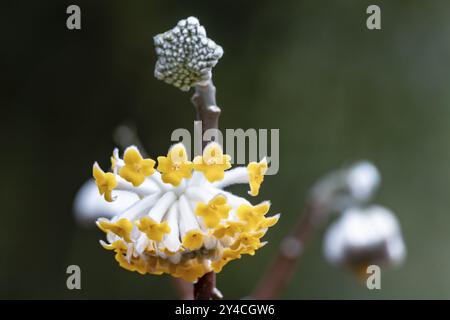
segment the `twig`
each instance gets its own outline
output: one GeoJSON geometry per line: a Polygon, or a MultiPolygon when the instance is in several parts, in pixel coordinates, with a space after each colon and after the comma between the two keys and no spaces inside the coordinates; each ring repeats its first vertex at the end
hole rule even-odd
{"type": "MultiPolygon", "coordinates": [[[[204,132],[210,129],[218,129],[218,123],[221,110],[216,104],[216,89],[211,79],[206,84],[202,85],[195,85],[195,92],[191,99],[192,102],[196,110],[196,119],[202,122],[202,137],[204,132]]],[[[216,288],[216,275],[214,272],[210,272],[198,279],[194,286],[194,299],[199,300],[209,300],[216,297],[220,297],[216,288]]],[[[209,142],[207,141],[203,141],[203,148],[209,142]]]]}
{"type": "Polygon", "coordinates": [[[302,256],[306,247],[310,241],[315,231],[325,216],[323,208],[315,201],[309,201],[303,214],[289,235],[284,238],[281,243],[279,252],[272,265],[263,277],[258,287],[252,294],[250,298],[261,300],[276,299],[284,288],[291,278],[295,269],[297,262],[302,256]]]}
{"type": "Polygon", "coordinates": [[[197,282],[194,286],[194,299],[197,300],[208,300],[212,299],[214,295],[214,291],[216,283],[216,274],[212,271],[199,278],[197,282]]]}
{"type": "MultiPolygon", "coordinates": [[[[216,103],[216,89],[211,79],[204,85],[196,85],[194,94],[191,99],[192,102],[196,110],[196,120],[202,121],[202,134],[206,131],[210,129],[218,129],[218,123],[221,110],[216,103]]],[[[209,142],[207,141],[203,141],[203,147],[209,142]]]]}

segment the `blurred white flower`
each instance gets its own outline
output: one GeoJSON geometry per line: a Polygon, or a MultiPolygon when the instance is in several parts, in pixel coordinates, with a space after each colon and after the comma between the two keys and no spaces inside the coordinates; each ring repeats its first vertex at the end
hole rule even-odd
{"type": "Polygon", "coordinates": [[[319,203],[327,209],[330,210],[343,211],[349,208],[365,203],[370,200],[378,187],[381,179],[378,170],[373,164],[367,161],[360,161],[347,168],[342,169],[331,173],[320,180],[313,189],[312,196],[315,202],[319,203]]]}
{"type": "Polygon", "coordinates": [[[370,198],[380,183],[381,178],[377,169],[372,163],[366,161],[362,161],[357,163],[350,168],[347,173],[347,184],[349,188],[350,192],[355,199],[359,199],[363,201],[370,198]]]}
{"type": "Polygon", "coordinates": [[[330,227],[326,233],[324,241],[324,253],[326,258],[330,263],[341,266],[345,266],[357,271],[372,264],[383,266],[392,266],[399,265],[404,259],[406,254],[406,250],[398,221],[393,213],[384,207],[374,205],[366,208],[353,208],[348,210],[330,227]]]}

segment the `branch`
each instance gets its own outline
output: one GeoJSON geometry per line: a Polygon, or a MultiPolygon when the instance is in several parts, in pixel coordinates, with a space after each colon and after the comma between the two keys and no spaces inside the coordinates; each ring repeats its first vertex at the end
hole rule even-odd
{"type": "Polygon", "coordinates": [[[313,235],[320,223],[326,215],[322,207],[315,201],[309,201],[305,209],[304,213],[299,219],[296,225],[288,236],[282,240],[278,254],[273,264],[263,277],[257,289],[252,294],[250,298],[254,299],[263,300],[274,299],[278,297],[286,285],[290,280],[295,270],[298,261],[302,256],[313,235]]]}
{"type": "MultiPolygon", "coordinates": [[[[202,122],[202,137],[204,132],[210,129],[218,129],[218,123],[221,110],[216,104],[216,89],[211,79],[204,85],[197,84],[195,87],[195,92],[191,99],[192,102],[196,110],[196,119],[202,122]]],[[[221,298],[221,294],[216,288],[216,274],[213,272],[209,272],[199,279],[194,285],[194,300],[209,300],[215,298],[221,298]]],[[[210,141],[203,141],[203,148],[206,144],[210,141]]]]}
{"type": "Polygon", "coordinates": [[[209,272],[200,278],[194,286],[194,299],[197,300],[208,300],[212,299],[213,296],[216,283],[216,276],[214,272],[209,272]]]}
{"type": "MultiPolygon", "coordinates": [[[[191,99],[196,111],[196,120],[202,121],[202,134],[209,129],[218,129],[218,123],[221,110],[216,103],[216,89],[211,79],[204,85],[195,85],[195,92],[191,99]]],[[[203,141],[203,144],[206,145],[208,141],[203,141]]]]}

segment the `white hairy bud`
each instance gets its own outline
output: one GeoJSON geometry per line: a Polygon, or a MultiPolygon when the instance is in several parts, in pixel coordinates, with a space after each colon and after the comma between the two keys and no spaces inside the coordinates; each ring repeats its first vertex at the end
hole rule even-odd
{"type": "Polygon", "coordinates": [[[379,185],[381,180],[380,175],[376,167],[371,163],[367,161],[360,161],[348,167],[331,173],[323,178],[314,186],[312,195],[314,199],[329,210],[343,211],[348,208],[356,206],[365,203],[372,198],[379,185]]]}
{"type": "Polygon", "coordinates": [[[162,80],[179,88],[184,91],[188,91],[194,85],[203,83],[211,79],[212,75],[212,69],[223,55],[223,48],[207,37],[205,28],[201,26],[198,19],[194,17],[190,17],[179,21],[177,25],[172,29],[154,37],[154,43],[158,59],[156,63],[154,74],[157,79],[162,80]]]}

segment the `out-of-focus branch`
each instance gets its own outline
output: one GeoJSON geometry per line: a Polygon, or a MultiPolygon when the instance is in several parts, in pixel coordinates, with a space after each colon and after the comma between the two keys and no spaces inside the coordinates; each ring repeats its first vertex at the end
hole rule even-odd
{"type": "Polygon", "coordinates": [[[379,185],[380,177],[378,171],[374,165],[366,161],[361,161],[356,163],[349,167],[332,172],[321,179],[313,186],[303,215],[301,215],[296,225],[289,235],[282,241],[279,252],[268,272],[263,277],[259,286],[253,293],[251,298],[258,299],[273,299],[278,297],[285,286],[290,280],[295,269],[297,262],[302,256],[314,233],[329,215],[330,212],[335,211],[341,212],[347,208],[356,206],[367,202],[372,196],[379,185]]]}
{"type": "Polygon", "coordinates": [[[137,132],[136,128],[131,124],[124,123],[120,125],[114,130],[113,137],[114,142],[119,146],[124,149],[131,145],[137,146],[143,156],[146,157],[148,154],[142,144],[137,132]]]}
{"type": "Polygon", "coordinates": [[[302,215],[289,235],[282,240],[279,251],[272,265],[263,277],[257,289],[252,293],[250,298],[255,299],[274,299],[278,297],[286,285],[290,280],[293,274],[298,261],[302,256],[305,249],[324,216],[326,216],[320,204],[314,201],[309,201],[302,215]]]}
{"type": "MultiPolygon", "coordinates": [[[[195,92],[191,99],[192,102],[196,110],[196,119],[202,122],[202,133],[210,129],[218,129],[218,123],[221,110],[216,104],[216,89],[211,79],[203,85],[197,84],[195,87],[195,92]]],[[[199,300],[209,300],[215,298],[220,298],[221,296],[220,292],[216,289],[216,274],[213,272],[209,272],[199,279],[194,286],[194,299],[199,300]]],[[[209,142],[207,141],[203,141],[203,147],[209,142]]]]}
{"type": "Polygon", "coordinates": [[[179,295],[180,299],[185,300],[193,300],[194,296],[193,295],[193,284],[182,279],[174,278],[172,282],[175,288],[179,295]]]}

